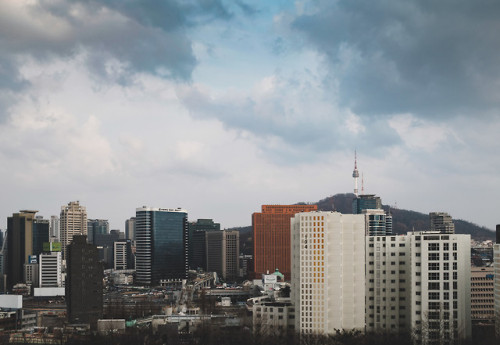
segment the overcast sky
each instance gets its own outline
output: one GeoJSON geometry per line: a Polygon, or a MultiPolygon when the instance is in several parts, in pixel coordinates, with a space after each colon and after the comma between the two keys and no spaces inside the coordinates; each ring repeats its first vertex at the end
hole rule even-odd
{"type": "Polygon", "coordinates": [[[38,209],[43,216],[58,215],[61,206],[78,199],[87,209],[89,218],[108,218],[112,229],[124,230],[124,221],[142,206],[188,209],[189,219],[212,218],[224,227],[251,225],[251,214],[263,205],[315,201],[339,193],[352,192],[354,149],[358,151],[358,167],[364,178],[364,192],[378,194],[386,204],[422,212],[445,211],[455,217],[493,228],[499,221],[500,178],[500,2],[492,0],[467,1],[351,0],[342,1],[156,0],[4,0],[0,4],[0,227],[5,229],[7,216],[22,209],[38,209]]]}

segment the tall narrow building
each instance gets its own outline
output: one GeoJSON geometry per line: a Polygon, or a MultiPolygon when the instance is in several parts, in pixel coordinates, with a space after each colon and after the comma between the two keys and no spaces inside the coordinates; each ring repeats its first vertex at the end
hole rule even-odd
{"type": "Polygon", "coordinates": [[[157,285],[163,280],[181,280],[187,278],[188,266],[188,230],[187,211],[179,208],[175,209],[152,208],[144,206],[136,209],[136,280],[138,284],[149,285],[157,285]]]}
{"type": "Polygon", "coordinates": [[[126,220],[125,223],[125,238],[131,240],[131,241],[135,241],[136,239],[136,219],[135,217],[131,217],[131,218],[126,220]]]}
{"type": "Polygon", "coordinates": [[[63,259],[66,259],[66,247],[70,244],[72,240],[74,235],[87,235],[87,212],[85,207],[80,205],[78,200],[73,202],[69,202],[68,205],[61,207],[60,220],[60,232],[62,251],[63,259]]]}
{"type": "Polygon", "coordinates": [[[7,285],[7,290],[10,291],[15,284],[24,282],[24,265],[29,263],[29,258],[33,253],[33,230],[36,211],[30,210],[22,210],[18,213],[14,213],[12,217],[8,217],[7,222],[7,248],[8,246],[6,263],[7,285]]]}
{"type": "Polygon", "coordinates": [[[237,231],[221,230],[223,231],[205,231],[205,236],[207,271],[210,272],[217,272],[225,281],[237,279],[239,272],[239,232],[237,231]]]}
{"type": "Polygon", "coordinates": [[[285,275],[285,280],[290,280],[291,275],[290,252],[290,220],[296,214],[302,212],[309,212],[317,210],[317,205],[262,205],[262,212],[252,214],[252,220],[254,247],[254,277],[259,278],[268,272],[273,272],[277,269],[285,275]]]}
{"type": "Polygon", "coordinates": [[[56,239],[56,241],[59,241],[60,239],[60,228],[59,217],[52,215],[50,221],[50,237],[52,237],[56,239]]]}
{"type": "Polygon", "coordinates": [[[292,274],[291,299],[295,309],[295,330],[303,334],[331,334],[337,330],[365,330],[365,215],[341,214],[337,212],[308,212],[296,214],[292,220],[291,238],[292,274]]]}
{"type": "Polygon", "coordinates": [[[497,339],[500,339],[500,223],[496,227],[496,242],[494,245],[494,297],[495,319],[495,332],[497,339]]]}
{"type": "Polygon", "coordinates": [[[75,235],[67,248],[67,267],[66,290],[66,300],[69,323],[83,323],[90,324],[92,330],[96,328],[98,319],[103,318],[103,280],[104,276],[103,267],[99,259],[98,251],[96,246],[87,243],[86,235],[75,235]]]}

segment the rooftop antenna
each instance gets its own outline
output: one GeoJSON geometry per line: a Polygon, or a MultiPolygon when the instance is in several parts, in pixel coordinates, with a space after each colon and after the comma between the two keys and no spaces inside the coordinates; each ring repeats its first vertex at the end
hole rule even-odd
{"type": "Polygon", "coordinates": [[[358,196],[358,181],[359,173],[357,167],[357,153],[355,149],[355,159],[354,168],[352,176],[354,179],[354,193],[357,198],[358,196]]]}

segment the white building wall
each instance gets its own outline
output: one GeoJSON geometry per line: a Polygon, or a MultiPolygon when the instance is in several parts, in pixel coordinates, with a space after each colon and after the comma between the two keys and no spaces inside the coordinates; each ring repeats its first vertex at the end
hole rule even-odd
{"type": "Polygon", "coordinates": [[[44,253],[40,254],[39,259],[39,284],[41,288],[50,287],[63,287],[62,276],[62,252],[51,252],[49,253],[44,253]]]}
{"type": "Polygon", "coordinates": [[[496,335],[497,339],[500,339],[500,243],[494,244],[494,267],[495,271],[494,276],[495,281],[494,290],[495,316],[495,325],[496,335]]]}
{"type": "Polygon", "coordinates": [[[471,337],[470,292],[470,235],[443,234],[434,232],[418,232],[400,236],[375,236],[366,238],[367,262],[367,331],[378,332],[409,332],[423,339],[428,344],[448,339],[462,339],[471,337]]]}
{"type": "Polygon", "coordinates": [[[291,297],[296,310],[295,329],[304,334],[324,334],[333,333],[335,329],[357,329],[364,330],[365,322],[365,215],[341,214],[337,212],[308,212],[296,214],[291,220],[292,266],[292,293],[291,297]]]}

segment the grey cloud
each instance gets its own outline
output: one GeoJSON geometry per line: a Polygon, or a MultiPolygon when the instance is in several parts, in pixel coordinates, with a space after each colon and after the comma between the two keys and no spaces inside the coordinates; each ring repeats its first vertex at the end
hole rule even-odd
{"type": "MultiPolygon", "coordinates": [[[[314,104],[314,99],[302,105],[304,109],[297,109],[288,104],[289,99],[282,96],[279,92],[265,99],[253,98],[224,97],[217,99],[213,99],[199,89],[191,88],[179,93],[179,98],[189,110],[192,118],[203,119],[210,118],[220,120],[227,128],[252,133],[258,140],[259,145],[263,148],[269,158],[281,164],[293,164],[313,159],[317,155],[334,150],[350,149],[357,147],[376,156],[383,153],[384,149],[400,142],[400,138],[393,129],[388,126],[385,118],[379,118],[375,117],[366,121],[364,125],[369,127],[366,132],[356,134],[349,131],[344,123],[346,115],[331,106],[314,104]],[[378,151],[374,152],[374,146],[378,151]]],[[[293,89],[294,94],[307,94],[307,85],[299,85],[291,86],[295,82],[290,82],[284,87],[289,93],[293,89]]]]}
{"type": "Polygon", "coordinates": [[[329,78],[339,83],[341,105],[346,106],[361,114],[384,114],[410,112],[431,117],[444,116],[475,110],[497,109],[500,103],[496,86],[500,80],[500,70],[497,65],[500,58],[500,2],[487,0],[477,2],[465,1],[390,1],[340,0],[335,2],[329,1],[319,1],[317,11],[297,16],[293,22],[293,28],[302,33],[310,44],[324,56],[329,68],[329,78]]]}

